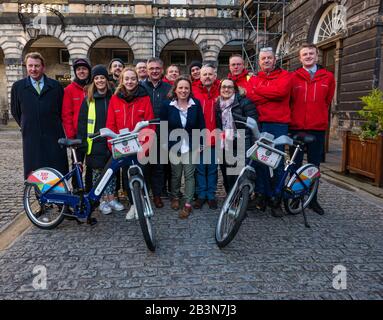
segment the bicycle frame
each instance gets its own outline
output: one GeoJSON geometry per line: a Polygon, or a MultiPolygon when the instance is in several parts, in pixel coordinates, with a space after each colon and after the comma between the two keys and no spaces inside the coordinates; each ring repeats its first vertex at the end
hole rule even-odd
{"type": "MultiPolygon", "coordinates": [[[[84,185],[82,175],[81,163],[77,162],[77,158],[74,157],[75,162],[72,170],[64,176],[46,191],[41,193],[40,198],[41,203],[53,203],[67,205],[75,209],[75,215],[79,218],[87,218],[97,205],[101,197],[104,190],[115,173],[117,171],[122,167],[128,165],[131,160],[131,157],[127,157],[116,160],[111,157],[105,166],[102,175],[92,188],[89,193],[84,193],[84,185]],[[56,186],[65,180],[68,180],[73,177],[77,180],[79,188],[79,195],[64,193],[59,193],[51,192],[54,188],[56,186]]],[[[72,154],[76,152],[71,147],[72,154]]]]}

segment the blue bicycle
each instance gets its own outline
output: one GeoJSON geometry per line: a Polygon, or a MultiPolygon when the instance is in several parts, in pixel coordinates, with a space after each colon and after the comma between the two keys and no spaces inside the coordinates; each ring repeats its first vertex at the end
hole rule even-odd
{"type": "Polygon", "coordinates": [[[101,137],[108,137],[112,147],[112,156],[106,165],[100,178],[87,194],[85,190],[82,175],[82,163],[77,160],[75,149],[83,145],[80,139],[59,139],[58,143],[62,146],[70,148],[74,161],[74,168],[64,176],[58,171],[52,168],[41,168],[31,173],[25,182],[23,201],[26,214],[33,224],[42,229],[52,229],[56,227],[63,221],[65,217],[75,220],[79,223],[86,222],[91,225],[97,223],[96,219],[91,217],[92,212],[97,208],[104,190],[115,173],[122,167],[129,166],[128,172],[129,186],[132,192],[133,201],[146,244],[151,251],[155,251],[155,240],[154,231],[151,221],[153,213],[144,177],[141,168],[136,164],[130,163],[128,156],[134,155],[142,150],[138,137],[139,131],[151,124],[159,124],[159,118],[148,121],[142,121],[137,123],[134,130],[122,129],[118,135],[106,127],[96,133],[89,136],[92,140],[101,137]],[[69,181],[72,177],[77,180],[78,189],[71,190],[69,181]]]}
{"type": "Polygon", "coordinates": [[[313,142],[315,138],[311,135],[307,134],[298,134],[291,138],[287,136],[281,136],[276,139],[269,133],[260,133],[255,119],[240,117],[236,116],[237,122],[245,123],[247,127],[251,129],[256,140],[252,147],[247,150],[246,155],[250,160],[248,164],[242,169],[233,187],[224,202],[217,222],[215,236],[216,242],[219,247],[224,247],[232,241],[237,233],[243,220],[246,216],[246,212],[250,196],[254,190],[256,178],[256,172],[254,168],[255,161],[269,167],[271,176],[272,176],[273,169],[277,168],[281,160],[286,157],[284,172],[277,184],[274,190],[268,185],[270,191],[266,196],[272,199],[278,198],[283,199],[285,210],[290,214],[294,215],[299,213],[303,214],[305,226],[309,227],[306,215],[305,210],[309,205],[317,191],[320,177],[320,171],[318,167],[312,164],[306,164],[295,170],[294,168],[295,160],[299,152],[303,152],[305,144],[313,142]],[[275,148],[277,145],[288,145],[294,147],[295,150],[290,160],[287,159],[287,154],[275,148]]]}

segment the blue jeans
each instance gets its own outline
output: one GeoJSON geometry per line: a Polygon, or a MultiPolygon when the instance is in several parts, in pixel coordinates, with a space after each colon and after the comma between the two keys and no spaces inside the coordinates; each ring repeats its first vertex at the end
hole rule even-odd
{"type": "Polygon", "coordinates": [[[217,162],[215,156],[215,150],[214,146],[212,147],[205,147],[205,151],[200,153],[200,163],[196,167],[196,180],[197,184],[196,189],[196,193],[198,198],[211,200],[215,199],[216,192],[217,188],[218,176],[218,167],[217,162]],[[203,164],[203,156],[204,152],[207,152],[207,149],[210,149],[211,153],[210,159],[206,160],[210,160],[209,164],[203,164]]]}
{"type": "MultiPolygon", "coordinates": [[[[270,195],[276,186],[283,174],[284,164],[284,159],[282,159],[279,164],[277,168],[274,170],[272,179],[270,178],[269,167],[260,163],[256,163],[256,168],[257,176],[255,188],[255,192],[265,195],[270,195]]],[[[261,132],[267,132],[273,135],[275,139],[283,135],[288,135],[288,124],[276,123],[261,123],[261,132]]],[[[278,146],[275,148],[284,152],[284,145],[278,146]]]]}

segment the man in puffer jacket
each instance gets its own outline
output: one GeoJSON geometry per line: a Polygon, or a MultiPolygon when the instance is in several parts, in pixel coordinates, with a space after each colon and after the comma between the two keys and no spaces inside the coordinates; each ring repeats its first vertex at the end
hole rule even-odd
{"type": "MultiPolygon", "coordinates": [[[[333,74],[317,64],[318,60],[318,48],[313,44],[303,44],[299,51],[299,59],[303,66],[296,70],[293,74],[291,94],[291,120],[289,128],[292,134],[299,132],[305,132],[315,136],[315,141],[307,145],[307,161],[319,167],[320,163],[323,158],[325,135],[328,125],[329,110],[335,91],[335,80],[333,74]]],[[[324,211],[319,204],[317,200],[317,193],[310,204],[310,208],[314,211],[320,214],[324,214],[324,211]]],[[[303,153],[296,158],[296,164],[297,168],[302,165],[303,157],[303,153]]]]}

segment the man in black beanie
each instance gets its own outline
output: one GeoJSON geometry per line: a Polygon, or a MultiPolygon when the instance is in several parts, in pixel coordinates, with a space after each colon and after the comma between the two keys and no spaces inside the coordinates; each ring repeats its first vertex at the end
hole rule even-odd
{"type": "Polygon", "coordinates": [[[111,60],[108,66],[108,70],[109,74],[110,74],[109,79],[113,84],[114,86],[113,90],[115,90],[117,88],[119,80],[119,77],[124,67],[124,63],[122,59],[118,58],[115,58],[111,60]]]}
{"type": "MultiPolygon", "coordinates": [[[[68,85],[64,90],[62,110],[62,121],[66,137],[73,140],[77,135],[78,121],[78,117],[81,105],[86,94],[85,86],[90,83],[91,75],[91,66],[89,62],[86,58],[80,58],[73,61],[73,68],[75,76],[71,84],[68,85]]],[[[92,174],[87,172],[85,184],[86,188],[90,188],[92,181],[92,174]]],[[[78,152],[77,153],[79,161],[83,160],[85,155],[78,152]]],[[[76,179],[72,179],[75,188],[76,186],[76,179]]]]}

